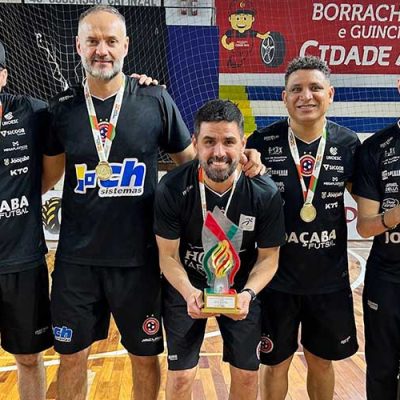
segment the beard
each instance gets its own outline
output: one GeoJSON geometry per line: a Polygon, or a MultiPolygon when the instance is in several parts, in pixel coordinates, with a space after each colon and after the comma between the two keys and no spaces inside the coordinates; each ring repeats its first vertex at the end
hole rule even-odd
{"type": "Polygon", "coordinates": [[[200,164],[209,179],[216,183],[220,183],[225,181],[233,174],[237,167],[239,162],[238,160],[232,160],[231,158],[224,156],[226,157],[212,157],[206,161],[200,161],[200,164]],[[226,162],[228,166],[227,168],[223,169],[218,168],[214,168],[212,165],[213,162],[226,162]]]}
{"type": "Polygon", "coordinates": [[[83,58],[81,59],[83,67],[87,73],[91,75],[92,77],[97,78],[101,80],[108,81],[112,79],[119,74],[122,70],[123,64],[123,60],[114,60],[113,62],[112,69],[110,70],[106,70],[99,68],[94,68],[91,63],[91,60],[85,59],[87,58],[83,58]]]}

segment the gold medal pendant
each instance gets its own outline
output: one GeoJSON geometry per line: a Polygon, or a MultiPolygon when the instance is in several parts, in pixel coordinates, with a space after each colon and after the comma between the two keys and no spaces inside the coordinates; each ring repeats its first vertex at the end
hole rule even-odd
{"type": "Polygon", "coordinates": [[[310,203],[305,203],[301,209],[300,212],[300,216],[303,221],[307,223],[311,222],[316,218],[317,212],[315,207],[310,203]]]}
{"type": "Polygon", "coordinates": [[[108,162],[106,161],[100,161],[96,167],[95,170],[97,176],[99,180],[107,180],[111,178],[112,176],[112,169],[108,162]]]}

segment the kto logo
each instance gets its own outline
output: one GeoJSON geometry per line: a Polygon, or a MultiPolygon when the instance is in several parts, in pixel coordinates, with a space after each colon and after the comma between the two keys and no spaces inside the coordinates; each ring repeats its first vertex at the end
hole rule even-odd
{"type": "Polygon", "coordinates": [[[101,197],[139,196],[144,193],[144,184],[146,172],[146,165],[135,158],[131,159],[124,159],[123,163],[110,163],[112,170],[112,177],[107,180],[98,180],[96,174],[95,170],[87,170],[87,164],[76,164],[75,166],[77,179],[77,185],[74,191],[79,194],[85,194],[88,189],[99,187],[98,196],[101,197]]]}
{"type": "Polygon", "coordinates": [[[64,326],[60,327],[54,326],[53,328],[53,332],[55,340],[63,342],[71,342],[73,333],[73,330],[64,326]]]}

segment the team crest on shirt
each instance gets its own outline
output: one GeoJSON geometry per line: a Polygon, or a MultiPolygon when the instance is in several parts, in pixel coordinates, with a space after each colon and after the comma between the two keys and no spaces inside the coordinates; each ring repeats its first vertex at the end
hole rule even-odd
{"type": "Polygon", "coordinates": [[[262,336],[261,338],[260,347],[260,351],[263,353],[267,353],[265,354],[272,352],[274,345],[273,341],[267,336],[262,336]]]}
{"type": "Polygon", "coordinates": [[[125,158],[122,163],[110,163],[112,171],[112,177],[107,180],[98,180],[95,170],[90,170],[87,168],[87,164],[75,164],[76,175],[77,179],[77,185],[74,190],[75,193],[82,194],[86,194],[87,190],[98,187],[98,193],[99,197],[141,196],[144,192],[144,187],[146,172],[146,165],[135,158],[125,158]]]}
{"type": "Polygon", "coordinates": [[[152,316],[145,319],[145,320],[143,323],[142,328],[143,330],[146,334],[151,336],[157,334],[160,328],[160,324],[157,318],[156,318],[152,316]]]}
{"type": "Polygon", "coordinates": [[[302,176],[311,176],[312,174],[315,162],[315,158],[312,156],[308,154],[305,155],[304,155],[300,158],[300,162],[301,172],[302,176]]]}

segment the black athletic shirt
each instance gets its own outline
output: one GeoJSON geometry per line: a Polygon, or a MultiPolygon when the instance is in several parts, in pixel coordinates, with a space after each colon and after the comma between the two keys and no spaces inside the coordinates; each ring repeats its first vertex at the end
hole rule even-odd
{"type": "MultiPolygon", "coordinates": [[[[355,194],[368,199],[376,201],[380,203],[380,212],[390,209],[400,204],[400,127],[399,122],[378,132],[366,140],[362,145],[358,153],[355,179],[353,190],[355,194]]],[[[400,284],[400,226],[395,229],[381,234],[382,235],[375,236],[372,248],[368,259],[367,268],[368,271],[378,275],[382,279],[400,284]]]]}
{"type": "MultiPolygon", "coordinates": [[[[248,139],[247,147],[256,149],[261,152],[263,161],[281,192],[283,198],[287,240],[286,244],[281,247],[279,269],[269,286],[274,289],[295,294],[317,294],[333,292],[349,286],[347,250],[347,230],[344,206],[344,194],[345,184],[350,181],[353,173],[354,152],[359,143],[357,134],[328,120],[327,127],[327,139],[323,161],[313,203],[317,211],[317,218],[309,224],[300,220],[300,211],[304,201],[298,176],[288,143],[288,120],[282,120],[252,134],[248,139]]],[[[319,143],[318,139],[309,144],[297,139],[297,143],[302,171],[307,188],[313,167],[319,143]]]]}
{"type": "Polygon", "coordinates": [[[0,146],[1,150],[0,161],[0,273],[16,272],[35,267],[43,263],[46,249],[42,227],[41,210],[41,174],[42,156],[41,137],[44,128],[46,104],[39,100],[24,96],[17,96],[1,93],[0,97],[3,108],[3,116],[0,131],[0,146]]]}
{"type": "MultiPolygon", "coordinates": [[[[140,266],[145,264],[147,251],[153,251],[155,240],[152,230],[154,193],[157,182],[157,158],[159,145],[169,153],[176,153],[184,150],[190,143],[190,135],[176,106],[166,91],[161,87],[140,87],[133,78],[127,78],[127,83],[109,159],[114,174],[111,180],[100,182],[96,179],[95,168],[99,161],[93,138],[82,87],[64,92],[56,97],[50,104],[51,123],[50,134],[45,154],[54,155],[65,152],[66,156],[66,168],[62,204],[62,219],[57,258],[65,262],[88,265],[111,266],[140,266]]],[[[102,133],[107,131],[104,122],[109,120],[115,96],[104,101],[94,98],[93,100],[102,133]]]]}
{"type": "MultiPolygon", "coordinates": [[[[188,274],[189,278],[194,285],[202,289],[206,284],[206,276],[202,266],[204,252],[201,238],[203,221],[198,180],[198,161],[192,161],[170,172],[161,179],[156,191],[154,231],[159,236],[171,240],[180,239],[180,259],[188,274]]],[[[241,174],[238,180],[228,211],[227,217],[234,223],[243,229],[243,240],[240,253],[241,265],[235,279],[235,287],[240,288],[246,283],[248,275],[255,263],[257,258],[256,243],[259,248],[266,248],[279,246],[284,243],[284,226],[282,206],[282,201],[278,190],[271,180],[266,176],[250,179],[241,174]]],[[[223,211],[230,195],[230,190],[221,195],[214,192],[206,186],[206,193],[207,209],[212,211],[216,205],[223,211]]]]}

